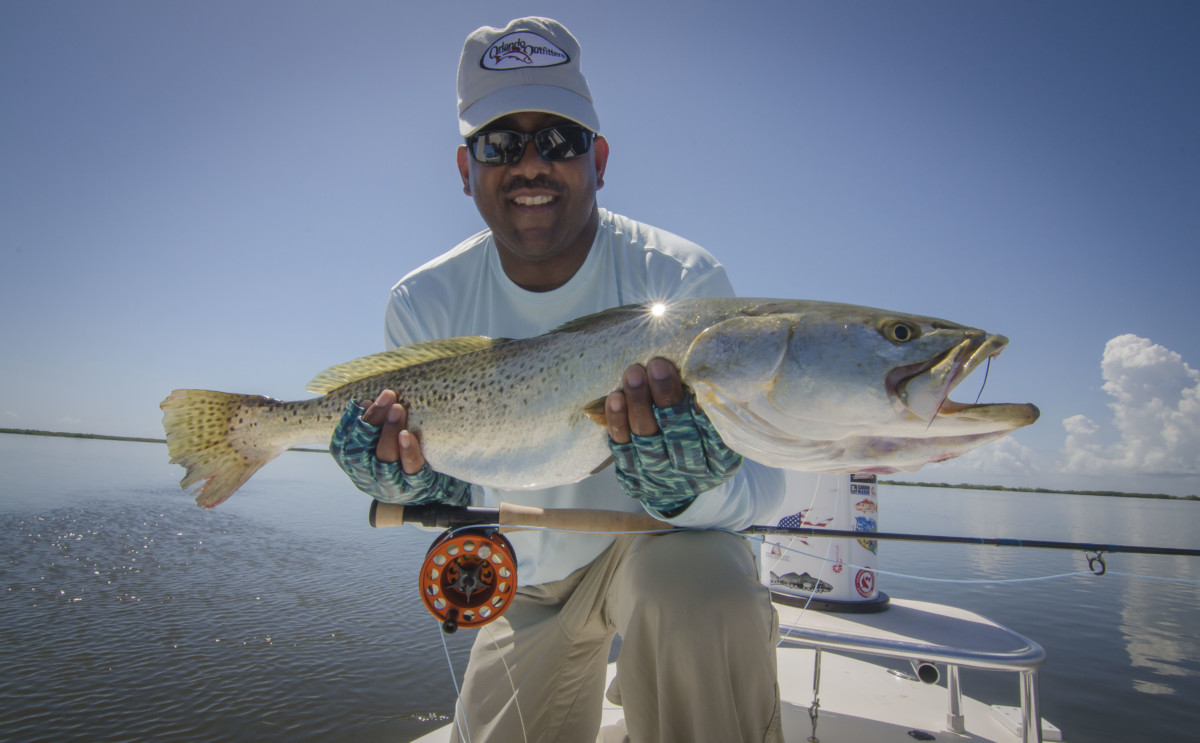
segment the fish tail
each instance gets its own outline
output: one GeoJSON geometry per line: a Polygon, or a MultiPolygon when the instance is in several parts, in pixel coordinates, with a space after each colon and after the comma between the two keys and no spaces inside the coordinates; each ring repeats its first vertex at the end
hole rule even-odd
{"type": "Polygon", "coordinates": [[[187,471],[180,484],[184,490],[200,484],[195,496],[198,506],[212,509],[227,499],[259,469],[288,448],[288,442],[275,439],[256,429],[267,414],[282,402],[260,396],[233,394],[206,390],[174,390],[159,406],[164,412],[163,423],[172,464],[181,464],[187,471]]]}

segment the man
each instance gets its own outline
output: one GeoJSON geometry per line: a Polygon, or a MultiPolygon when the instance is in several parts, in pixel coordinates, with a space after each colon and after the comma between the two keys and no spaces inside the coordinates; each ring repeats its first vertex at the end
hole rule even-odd
{"type": "MultiPolygon", "coordinates": [[[[591,741],[598,735],[606,661],[614,633],[622,637],[617,683],[608,696],[620,698],[631,741],[781,741],[775,667],[776,619],[746,540],[720,531],[697,530],[664,536],[567,534],[540,530],[510,535],[518,560],[519,594],[503,617],[480,630],[471,653],[456,722],[457,741],[591,741]]],[[[394,287],[385,317],[388,347],[461,335],[529,338],[583,315],[627,303],[734,294],[723,269],[712,256],[688,241],[597,207],[609,152],[579,65],[580,45],[561,23],[526,17],[501,28],[481,27],[465,41],[458,77],[460,133],[467,139],[456,155],[462,182],[489,228],[407,276],[394,287]]],[[[738,529],[771,516],[782,499],[782,475],[731,453],[685,393],[675,366],[661,358],[630,365],[605,403],[615,466],[573,485],[534,491],[488,491],[430,470],[394,391],[385,391],[365,410],[349,409],[332,443],[335,458],[363,490],[383,501],[481,503],[483,499],[549,507],[642,510],[680,526],[738,529]],[[664,432],[703,463],[699,471],[681,472],[664,453],[664,432]]]]}

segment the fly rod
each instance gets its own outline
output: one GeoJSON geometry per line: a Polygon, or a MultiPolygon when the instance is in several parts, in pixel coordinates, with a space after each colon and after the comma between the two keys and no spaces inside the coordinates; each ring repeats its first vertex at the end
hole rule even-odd
{"type": "MultiPolygon", "coordinates": [[[[508,504],[495,508],[462,507],[439,504],[403,505],[373,501],[369,516],[370,525],[380,528],[409,524],[446,529],[430,547],[419,573],[418,586],[427,610],[440,621],[444,632],[451,633],[462,627],[477,628],[497,618],[512,604],[517,588],[516,555],[504,533],[523,529],[540,528],[585,532],[631,533],[669,533],[676,528],[643,512],[632,513],[587,509],[546,509],[508,504]]],[[[1200,549],[1189,549],[1054,541],[836,530],[810,527],[753,526],[741,530],[740,534],[928,542],[1080,550],[1087,554],[1088,564],[1097,576],[1106,573],[1104,553],[1125,553],[1200,556],[1200,549]]]]}
{"type": "MultiPolygon", "coordinates": [[[[547,509],[502,503],[499,509],[451,506],[436,504],[409,506],[374,501],[369,512],[372,527],[382,528],[410,524],[447,529],[476,526],[498,526],[501,532],[526,528],[544,528],[592,532],[634,532],[673,531],[674,527],[647,514],[585,509],[547,509]]],[[[985,537],[974,537],[838,530],[822,528],[753,525],[739,532],[748,535],[868,539],[872,540],[962,544],[1068,550],[1113,554],[1118,553],[1200,557],[1200,549],[985,537]]]]}

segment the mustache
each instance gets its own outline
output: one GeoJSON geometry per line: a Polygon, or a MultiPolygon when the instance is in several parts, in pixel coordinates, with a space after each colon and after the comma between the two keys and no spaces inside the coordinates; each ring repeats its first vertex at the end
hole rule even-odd
{"type": "Polygon", "coordinates": [[[532,189],[547,190],[560,194],[563,190],[563,186],[557,182],[551,180],[547,177],[541,176],[531,179],[521,176],[514,176],[513,179],[503,186],[502,191],[507,194],[519,189],[532,189]]]}

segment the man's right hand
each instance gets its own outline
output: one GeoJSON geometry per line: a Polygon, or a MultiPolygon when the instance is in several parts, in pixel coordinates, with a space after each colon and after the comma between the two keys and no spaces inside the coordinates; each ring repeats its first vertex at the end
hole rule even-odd
{"type": "Polygon", "coordinates": [[[468,483],[432,470],[422,454],[419,440],[407,427],[407,412],[394,391],[386,390],[365,411],[355,402],[351,401],[331,436],[330,452],[333,459],[359,489],[378,500],[389,503],[420,504],[439,502],[454,505],[470,505],[471,489],[468,483]]]}

